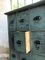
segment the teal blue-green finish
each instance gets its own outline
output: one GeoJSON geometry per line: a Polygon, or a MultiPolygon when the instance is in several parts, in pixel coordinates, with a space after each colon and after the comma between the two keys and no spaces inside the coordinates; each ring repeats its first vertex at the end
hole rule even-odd
{"type": "Polygon", "coordinates": [[[17,13],[13,15],[9,15],[8,18],[9,30],[10,31],[29,31],[29,25],[28,12],[26,11],[18,13],[17,13]],[[20,23],[21,19],[25,20],[22,22],[21,21],[20,23]],[[12,20],[13,22],[11,25],[12,20]],[[17,17],[18,17],[18,18],[17,19],[17,17]]]}
{"type": "Polygon", "coordinates": [[[36,31],[37,30],[38,31],[43,30],[41,31],[45,30],[45,6],[39,6],[41,7],[37,7],[30,10],[29,15],[30,24],[31,28],[30,26],[31,30],[32,31],[36,31]],[[40,20],[37,19],[36,21],[32,20],[35,19],[33,18],[37,16],[40,16],[40,20]]]}
{"type": "Polygon", "coordinates": [[[22,11],[24,12],[20,12],[16,14],[16,18],[17,24],[17,30],[22,31],[29,31],[29,24],[28,13],[27,11],[22,11]],[[23,19],[25,21],[21,22],[19,22],[23,19]]]}
{"type": "Polygon", "coordinates": [[[31,32],[31,47],[33,54],[44,55],[45,57],[45,32],[31,32]],[[40,41],[38,45],[38,42],[36,46],[35,40],[36,41],[40,41]],[[38,48],[39,48],[39,49],[38,50],[38,48]]]}
{"type": "Polygon", "coordinates": [[[45,60],[45,56],[37,55],[33,54],[33,59],[31,60],[45,60]]]}
{"type": "Polygon", "coordinates": [[[25,32],[15,32],[14,41],[15,50],[18,52],[26,52],[26,48],[25,41],[25,32]],[[19,44],[21,45],[17,44],[18,39],[19,40],[21,41],[21,44],[19,44]]]}
{"type": "Polygon", "coordinates": [[[45,3],[43,2],[44,3],[40,2],[42,3],[33,4],[29,6],[28,5],[25,9],[25,7],[23,8],[17,9],[17,12],[16,10],[6,13],[8,16],[8,26],[9,36],[9,40],[10,54],[10,60],[45,60],[45,3]],[[29,53],[26,53],[26,43],[25,32],[28,32],[26,31],[30,31],[30,42],[31,48],[30,46],[31,50],[29,53]]]}
{"type": "Polygon", "coordinates": [[[19,55],[18,57],[19,54],[15,51],[11,51],[10,54],[10,60],[19,60],[19,55]]]}
{"type": "Polygon", "coordinates": [[[20,60],[26,59],[24,60],[30,60],[30,53],[21,53],[20,56],[20,60]]]}
{"type": "Polygon", "coordinates": [[[10,15],[9,14],[8,19],[9,31],[16,31],[16,15],[14,14],[15,15],[10,15]]]}
{"type": "Polygon", "coordinates": [[[9,40],[10,38],[9,43],[10,50],[14,50],[15,49],[14,46],[14,32],[9,32],[9,40]]]}

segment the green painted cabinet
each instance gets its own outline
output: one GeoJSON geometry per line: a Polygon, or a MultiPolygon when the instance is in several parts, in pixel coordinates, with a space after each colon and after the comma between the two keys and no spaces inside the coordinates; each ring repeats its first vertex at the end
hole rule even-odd
{"type": "Polygon", "coordinates": [[[36,3],[20,8],[10,12],[4,14],[7,14],[8,18],[8,28],[9,34],[8,32],[9,36],[9,40],[10,54],[10,60],[45,60],[45,2],[43,1],[41,1],[36,3]]]}

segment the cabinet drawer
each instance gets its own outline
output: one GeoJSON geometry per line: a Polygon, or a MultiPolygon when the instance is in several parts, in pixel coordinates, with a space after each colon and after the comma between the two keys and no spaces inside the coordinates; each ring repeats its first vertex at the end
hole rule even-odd
{"type": "Polygon", "coordinates": [[[9,16],[8,17],[8,23],[9,31],[15,31],[16,29],[16,15],[11,15],[9,16]]]}
{"type": "Polygon", "coordinates": [[[30,60],[31,58],[30,53],[27,54],[23,53],[21,54],[20,55],[20,60],[30,60]]]}
{"type": "Polygon", "coordinates": [[[16,18],[17,16],[17,30],[22,31],[29,31],[29,21],[27,11],[25,11],[23,12],[17,13],[16,18]]]}
{"type": "Polygon", "coordinates": [[[32,50],[34,54],[45,55],[45,32],[31,32],[31,50],[32,50]]]}
{"type": "Polygon", "coordinates": [[[29,32],[15,32],[15,36],[14,41],[15,50],[19,52],[25,52],[26,53],[30,52],[30,42],[29,35],[30,37],[29,32]]]}
{"type": "Polygon", "coordinates": [[[25,33],[23,32],[15,32],[15,36],[14,41],[15,50],[18,52],[25,52],[26,48],[25,50],[26,47],[25,42],[25,33]]]}
{"type": "Polygon", "coordinates": [[[33,60],[45,60],[45,56],[35,55],[33,55],[33,60]]]}
{"type": "Polygon", "coordinates": [[[10,54],[10,60],[19,60],[18,53],[15,51],[11,51],[10,54]]]}
{"type": "Polygon", "coordinates": [[[38,7],[31,9],[30,13],[29,11],[29,16],[31,29],[31,30],[35,31],[33,30],[45,30],[45,6],[42,6],[38,7]]]}
{"type": "Polygon", "coordinates": [[[15,49],[14,46],[14,32],[9,32],[9,44],[10,50],[14,50],[15,49]]]}

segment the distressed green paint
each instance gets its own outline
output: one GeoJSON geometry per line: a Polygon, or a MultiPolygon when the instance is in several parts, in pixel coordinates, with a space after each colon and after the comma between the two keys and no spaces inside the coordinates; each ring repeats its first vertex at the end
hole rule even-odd
{"type": "Polygon", "coordinates": [[[16,31],[16,15],[15,14],[13,15],[9,15],[8,18],[8,25],[9,31],[16,31]]]}
{"type": "Polygon", "coordinates": [[[17,12],[16,17],[18,17],[16,21],[17,21],[17,30],[22,31],[29,31],[29,23],[28,14],[27,13],[29,12],[25,11],[23,12],[18,13],[17,12]],[[19,22],[22,20],[23,20],[23,22],[19,22]]]}
{"type": "Polygon", "coordinates": [[[15,50],[18,52],[25,53],[26,52],[26,48],[25,39],[25,32],[15,32],[14,38],[14,42],[15,50]],[[18,43],[17,44],[18,41],[22,41],[18,43]]]}
{"type": "Polygon", "coordinates": [[[33,54],[36,54],[45,56],[45,32],[31,32],[31,48],[33,52],[33,54]],[[37,43],[37,46],[35,42],[35,41],[39,41],[41,43],[37,43]]]}
{"type": "Polygon", "coordinates": [[[45,28],[45,6],[39,6],[41,7],[37,7],[33,9],[31,9],[30,13],[29,11],[29,16],[31,28],[32,31],[34,31],[38,30],[36,31],[43,30],[44,32],[45,28]],[[35,16],[36,17],[37,16],[40,16],[40,20],[35,21],[33,20],[35,16]]]}

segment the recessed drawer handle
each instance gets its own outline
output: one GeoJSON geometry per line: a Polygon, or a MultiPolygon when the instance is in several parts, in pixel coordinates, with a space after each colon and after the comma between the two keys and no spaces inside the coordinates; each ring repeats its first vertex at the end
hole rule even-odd
{"type": "Polygon", "coordinates": [[[38,51],[40,46],[40,41],[39,40],[35,40],[37,41],[34,41],[35,46],[38,51]]]}
{"type": "Polygon", "coordinates": [[[42,18],[39,16],[37,16],[33,18],[34,21],[38,21],[42,18]]]}
{"type": "Polygon", "coordinates": [[[26,58],[22,58],[22,60],[26,60],[26,58]]]}
{"type": "Polygon", "coordinates": [[[20,23],[23,23],[24,21],[24,19],[20,19],[20,23]]]}
{"type": "Polygon", "coordinates": [[[38,40],[33,42],[36,43],[34,44],[40,45],[40,41],[38,40]]]}
{"type": "Polygon", "coordinates": [[[19,39],[17,42],[18,45],[21,45],[21,41],[19,39]]]}

